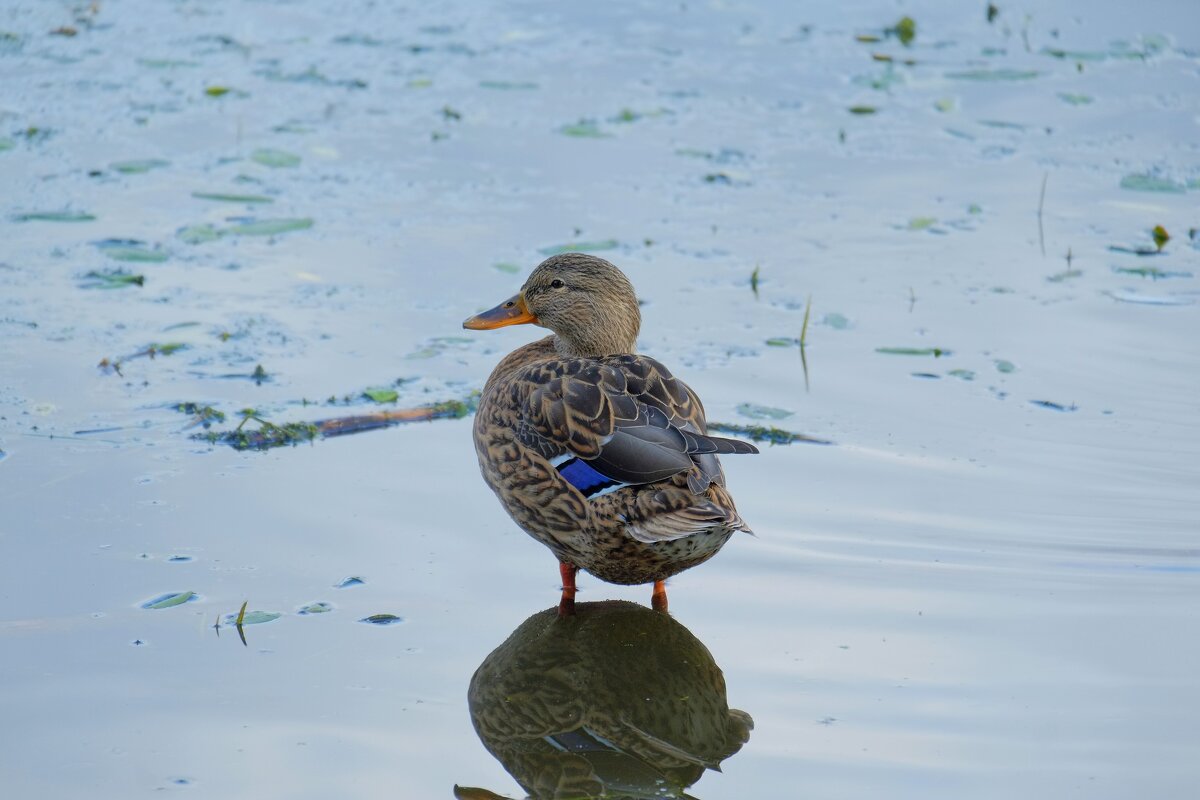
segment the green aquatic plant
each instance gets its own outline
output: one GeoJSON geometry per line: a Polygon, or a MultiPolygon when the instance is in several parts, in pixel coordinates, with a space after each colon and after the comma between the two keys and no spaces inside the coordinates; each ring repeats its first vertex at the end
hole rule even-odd
{"type": "Polygon", "coordinates": [[[944,357],[952,355],[952,351],[948,349],[933,347],[920,348],[918,347],[877,347],[874,351],[877,353],[891,355],[927,356],[944,357]]]}
{"type": "Polygon", "coordinates": [[[124,270],[91,270],[80,277],[80,287],[88,289],[117,289],[132,286],[144,286],[145,276],[141,274],[130,273],[124,270]]]}
{"type": "Polygon", "coordinates": [[[765,442],[782,445],[797,443],[802,443],[828,445],[833,444],[831,440],[822,439],[781,429],[773,426],[732,424],[719,422],[709,422],[707,428],[710,433],[726,433],[744,437],[757,442],[765,442]]]}

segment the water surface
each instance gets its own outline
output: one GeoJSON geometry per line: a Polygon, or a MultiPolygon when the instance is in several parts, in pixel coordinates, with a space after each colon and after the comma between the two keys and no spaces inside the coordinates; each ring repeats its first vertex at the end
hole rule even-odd
{"type": "MultiPolygon", "coordinates": [[[[757,532],[670,583],[672,616],[722,673],[729,705],[754,718],[749,740],[686,791],[698,797],[1184,797],[1200,779],[1196,625],[1200,599],[1198,252],[1200,12],[1190,3],[1005,6],[887,3],[805,8],[786,3],[547,4],[198,3],[8,6],[0,22],[0,596],[0,782],[13,796],[127,798],[181,790],[212,797],[451,796],[456,783],[519,798],[524,792],[475,734],[467,698],[473,674],[525,621],[557,600],[553,557],[509,522],[478,476],[466,417],[254,453],[205,442],[180,402],[221,411],[232,429],[244,408],[280,425],[470,397],[502,354],[536,334],[528,328],[464,335],[460,320],[511,295],[548,250],[583,244],[625,268],[645,302],[641,349],[667,363],[701,393],[713,421],[773,425],[835,443],[771,447],[725,464],[740,511],[757,532]],[[236,631],[224,620],[243,605],[281,617],[236,631]],[[907,46],[890,30],[907,14],[917,29],[907,46]],[[143,609],[164,594],[190,593],[187,603],[143,609]],[[366,389],[396,391],[395,403],[374,404],[366,389]],[[385,627],[358,622],[377,613],[403,618],[385,627]]],[[[649,587],[612,587],[582,576],[580,599],[649,602],[649,587]]]]}

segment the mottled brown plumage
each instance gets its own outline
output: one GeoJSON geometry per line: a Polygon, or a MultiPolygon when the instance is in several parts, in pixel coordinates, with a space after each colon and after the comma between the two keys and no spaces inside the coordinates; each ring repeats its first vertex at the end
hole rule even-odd
{"type": "Polygon", "coordinates": [[[635,353],[640,314],[631,283],[613,264],[593,256],[574,253],[552,257],[537,267],[517,296],[463,323],[474,330],[531,322],[551,329],[554,334],[519,348],[500,361],[485,385],[475,421],[474,439],[483,477],[516,523],[552,550],[562,564],[581,568],[606,581],[623,584],[657,582],[712,557],[736,530],[748,530],[727,491],[717,453],[752,453],[758,450],[745,442],[706,436],[704,409],[693,391],[656,360],[635,353]]]}

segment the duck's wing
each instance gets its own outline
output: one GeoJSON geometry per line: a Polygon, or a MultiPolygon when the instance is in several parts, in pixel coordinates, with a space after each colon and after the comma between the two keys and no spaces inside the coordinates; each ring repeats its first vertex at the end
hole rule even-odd
{"type": "Polygon", "coordinates": [[[712,483],[724,483],[716,454],[757,453],[757,448],[745,442],[705,435],[704,411],[694,393],[657,361],[645,356],[623,355],[598,359],[551,359],[527,367],[512,384],[512,404],[521,409],[517,432],[522,444],[546,458],[586,497],[621,486],[651,483],[688,472],[688,484],[694,495],[704,492],[712,483]]]}

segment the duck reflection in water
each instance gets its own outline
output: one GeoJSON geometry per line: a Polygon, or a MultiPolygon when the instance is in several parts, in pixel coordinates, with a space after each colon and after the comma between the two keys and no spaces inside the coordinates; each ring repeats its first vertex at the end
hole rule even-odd
{"type": "MultiPolygon", "coordinates": [[[[534,800],[565,800],[569,798],[692,798],[684,792],[709,769],[715,770],[747,742],[754,722],[748,713],[728,707],[723,674],[704,644],[668,615],[624,600],[577,604],[574,617],[560,617],[557,607],[533,615],[485,659],[472,678],[468,694],[470,715],[481,742],[534,800]]],[[[457,800],[486,800],[502,797],[487,790],[455,786],[457,800]]]]}

